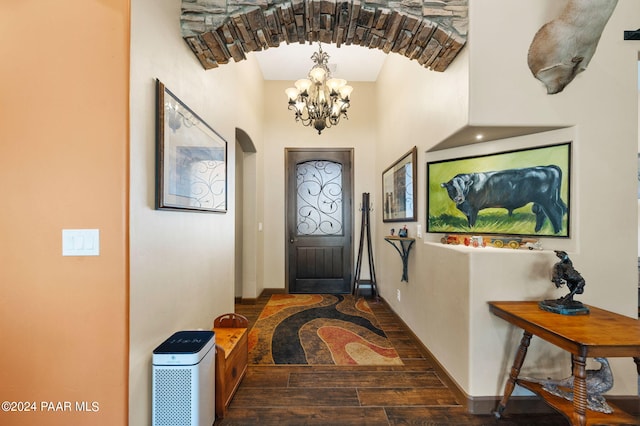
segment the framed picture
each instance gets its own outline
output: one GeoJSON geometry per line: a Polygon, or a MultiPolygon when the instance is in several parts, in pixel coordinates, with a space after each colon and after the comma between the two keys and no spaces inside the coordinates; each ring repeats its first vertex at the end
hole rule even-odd
{"type": "Polygon", "coordinates": [[[427,163],[427,232],[513,235],[520,236],[569,237],[570,206],[571,142],[473,157],[460,158],[427,163]]]}
{"type": "Polygon", "coordinates": [[[203,212],[226,212],[227,206],[227,142],[160,82],[156,80],[157,103],[156,110],[157,159],[156,176],[156,209],[183,210],[203,212]]]}
{"type": "Polygon", "coordinates": [[[383,196],[383,222],[394,222],[401,221],[405,222],[417,220],[416,184],[417,168],[417,148],[414,146],[411,150],[383,172],[382,176],[383,196]]]}

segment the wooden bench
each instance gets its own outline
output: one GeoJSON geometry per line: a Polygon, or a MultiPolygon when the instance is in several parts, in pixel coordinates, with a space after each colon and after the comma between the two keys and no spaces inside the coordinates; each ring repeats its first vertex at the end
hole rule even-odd
{"type": "Polygon", "coordinates": [[[247,318],[238,314],[230,313],[219,316],[214,320],[213,329],[215,334],[216,350],[215,368],[216,372],[215,383],[215,405],[216,417],[224,418],[229,404],[247,370],[248,356],[247,332],[248,324],[247,318]]]}

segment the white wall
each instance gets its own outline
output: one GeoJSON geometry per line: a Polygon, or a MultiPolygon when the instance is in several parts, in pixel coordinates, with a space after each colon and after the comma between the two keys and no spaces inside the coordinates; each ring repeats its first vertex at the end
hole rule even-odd
{"type": "Polygon", "coordinates": [[[251,60],[229,64],[205,72],[181,37],[179,28],[180,0],[133,0],[132,6],[130,118],[131,122],[130,231],[130,345],[129,420],[132,425],[150,424],[151,406],[151,356],[153,349],[175,331],[198,328],[209,329],[215,316],[234,310],[234,267],[235,127],[241,127],[261,149],[261,110],[262,78],[255,62],[251,60]],[[154,210],[155,163],[155,78],[159,78],[167,87],[228,141],[228,212],[224,214],[189,213],[154,210]]]}
{"type": "MultiPolygon", "coordinates": [[[[417,111],[430,119],[422,96],[404,98],[406,115],[398,115],[393,93],[411,90],[419,94],[440,77],[425,72],[410,79],[391,78],[400,75],[415,75],[413,64],[387,60],[379,88],[379,116],[393,115],[393,129],[388,123],[380,125],[379,174],[386,166],[384,141],[394,138],[404,142],[400,154],[412,145],[403,135],[418,135],[419,165],[418,194],[425,195],[425,162],[573,140],[572,210],[572,236],[571,240],[543,239],[546,249],[565,249],[587,281],[586,292],[578,300],[630,316],[637,316],[637,212],[636,193],[637,111],[637,46],[622,40],[623,29],[634,28],[633,18],[640,14],[640,4],[629,0],[620,2],[604,33],[595,56],[588,68],[560,94],[548,96],[542,84],[533,78],[525,63],[528,46],[536,31],[558,11],[557,2],[488,0],[470,4],[470,40],[466,50],[468,57],[468,122],[475,125],[572,125],[568,129],[480,144],[444,151],[424,153],[442,139],[441,125],[434,124],[432,129],[412,116],[417,111]]],[[[495,396],[501,393],[506,370],[511,363],[516,344],[522,334],[490,314],[485,302],[498,299],[539,300],[550,296],[558,297],[567,291],[555,290],[547,275],[555,260],[552,252],[465,251],[419,241],[409,260],[409,283],[399,283],[399,260],[393,251],[378,251],[379,286],[385,298],[429,348],[463,389],[471,396],[495,396]],[[403,302],[396,301],[395,292],[399,287],[403,302]]],[[[568,366],[569,359],[542,342],[532,347],[527,360],[533,365],[539,363],[539,376],[556,375],[568,366]]],[[[628,360],[613,360],[616,386],[611,393],[636,394],[635,366],[628,360]]],[[[459,109],[451,108],[461,96],[458,85],[451,90],[434,92],[429,99],[447,112],[463,117],[459,109]]],[[[425,201],[418,200],[420,223],[425,224],[425,201]]],[[[461,66],[465,57],[457,59],[445,75],[461,66]]],[[[437,241],[441,235],[427,234],[424,240],[437,241]]],[[[378,232],[378,242],[387,231],[385,223],[378,232]]]]}

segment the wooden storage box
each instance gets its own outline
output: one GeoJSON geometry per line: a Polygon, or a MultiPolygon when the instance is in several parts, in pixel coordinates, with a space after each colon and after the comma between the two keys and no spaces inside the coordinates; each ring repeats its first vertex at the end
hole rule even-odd
{"type": "Polygon", "coordinates": [[[216,346],[216,354],[215,401],[216,418],[224,418],[229,404],[247,370],[248,356],[247,332],[248,321],[245,317],[235,314],[226,314],[217,318],[214,322],[214,327],[216,346]]]}

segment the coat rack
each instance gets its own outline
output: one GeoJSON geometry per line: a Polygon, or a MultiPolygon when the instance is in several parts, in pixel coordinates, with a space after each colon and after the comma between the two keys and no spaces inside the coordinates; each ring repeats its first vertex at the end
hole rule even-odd
{"type": "Polygon", "coordinates": [[[368,284],[371,288],[372,297],[378,298],[375,270],[371,243],[370,220],[370,210],[369,193],[362,193],[362,204],[361,208],[362,214],[362,219],[360,240],[355,272],[353,293],[357,298],[361,283],[362,284],[368,284]],[[365,237],[367,244],[368,261],[369,269],[369,279],[360,279],[365,237]]]}

